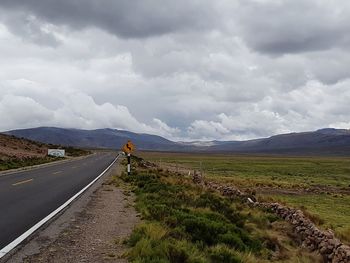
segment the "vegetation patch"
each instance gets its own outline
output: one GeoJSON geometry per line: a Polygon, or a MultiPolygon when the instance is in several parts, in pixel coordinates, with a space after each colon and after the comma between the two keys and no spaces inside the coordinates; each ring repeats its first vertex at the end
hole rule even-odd
{"type": "MultiPolygon", "coordinates": [[[[198,187],[191,183],[191,180],[160,169],[143,169],[139,167],[129,177],[124,173],[121,178],[125,183],[129,184],[136,195],[136,207],[143,217],[143,223],[136,228],[130,237],[125,243],[130,246],[130,251],[126,254],[131,262],[272,262],[293,262],[280,260],[291,257],[291,253],[281,256],[281,252],[285,246],[291,246],[291,239],[281,240],[270,235],[271,224],[279,220],[270,213],[252,210],[248,210],[213,192],[209,192],[198,187]]],[[[137,164],[136,159],[132,164],[137,164]]]]}
{"type": "Polygon", "coordinates": [[[58,160],[60,159],[56,157],[42,157],[44,158],[36,157],[27,157],[25,158],[20,158],[22,159],[16,158],[12,158],[6,159],[4,160],[0,159],[0,171],[4,171],[5,170],[21,168],[23,167],[37,165],[46,163],[58,160]]]}
{"type": "Polygon", "coordinates": [[[75,157],[84,156],[92,153],[91,152],[91,151],[83,149],[75,148],[76,147],[67,146],[69,147],[64,147],[62,148],[66,150],[65,151],[68,156],[75,157]]]}

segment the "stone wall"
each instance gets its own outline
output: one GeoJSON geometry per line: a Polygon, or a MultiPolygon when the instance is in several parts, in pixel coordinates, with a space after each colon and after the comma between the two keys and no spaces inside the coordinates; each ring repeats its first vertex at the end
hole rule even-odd
{"type": "Polygon", "coordinates": [[[323,257],[325,262],[336,263],[350,263],[350,247],[344,244],[334,236],[334,233],[330,230],[325,231],[318,229],[312,221],[305,216],[301,210],[290,208],[278,203],[272,203],[260,202],[255,199],[255,197],[245,193],[234,187],[230,186],[225,186],[204,180],[198,172],[193,175],[193,182],[208,189],[218,191],[223,195],[235,199],[239,199],[249,205],[257,207],[271,211],[288,222],[292,224],[294,230],[300,239],[303,246],[308,248],[313,251],[318,251],[323,257]]]}

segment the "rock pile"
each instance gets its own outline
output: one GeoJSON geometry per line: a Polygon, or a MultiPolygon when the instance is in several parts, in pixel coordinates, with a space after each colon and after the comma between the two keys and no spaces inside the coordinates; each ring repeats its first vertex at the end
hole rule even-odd
{"type": "Polygon", "coordinates": [[[146,161],[142,159],[141,159],[139,163],[138,162],[139,167],[146,168],[152,168],[157,167],[154,163],[147,161],[146,161]]]}
{"type": "Polygon", "coordinates": [[[204,180],[199,173],[194,173],[193,178],[193,182],[206,188],[213,190],[218,191],[223,195],[231,198],[238,199],[251,205],[274,212],[277,215],[293,225],[294,230],[300,239],[303,246],[308,248],[313,251],[318,251],[323,257],[325,262],[336,263],[350,263],[350,247],[342,243],[339,239],[335,238],[334,234],[331,230],[323,231],[317,228],[311,220],[307,218],[301,210],[290,208],[277,203],[258,202],[253,196],[247,194],[232,186],[224,186],[204,180]]]}

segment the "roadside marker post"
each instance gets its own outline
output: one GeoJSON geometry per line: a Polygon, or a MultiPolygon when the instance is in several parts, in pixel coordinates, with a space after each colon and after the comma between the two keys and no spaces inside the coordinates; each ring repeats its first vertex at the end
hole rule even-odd
{"type": "Polygon", "coordinates": [[[127,155],[128,164],[127,165],[127,171],[129,177],[131,173],[131,155],[129,152],[127,155]]]}
{"type": "Polygon", "coordinates": [[[131,153],[134,151],[135,147],[133,143],[129,140],[122,148],[123,152],[127,155],[127,163],[128,161],[127,167],[127,171],[129,177],[131,174],[131,153]]]}

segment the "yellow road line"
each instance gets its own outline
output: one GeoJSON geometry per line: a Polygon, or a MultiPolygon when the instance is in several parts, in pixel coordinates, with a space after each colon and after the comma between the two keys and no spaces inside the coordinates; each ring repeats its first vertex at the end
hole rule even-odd
{"type": "Polygon", "coordinates": [[[35,179],[30,179],[22,181],[12,184],[12,186],[15,186],[27,183],[32,181],[35,179]]]}
{"type": "Polygon", "coordinates": [[[54,174],[58,174],[63,172],[61,171],[57,171],[57,172],[52,173],[54,174]]]}

